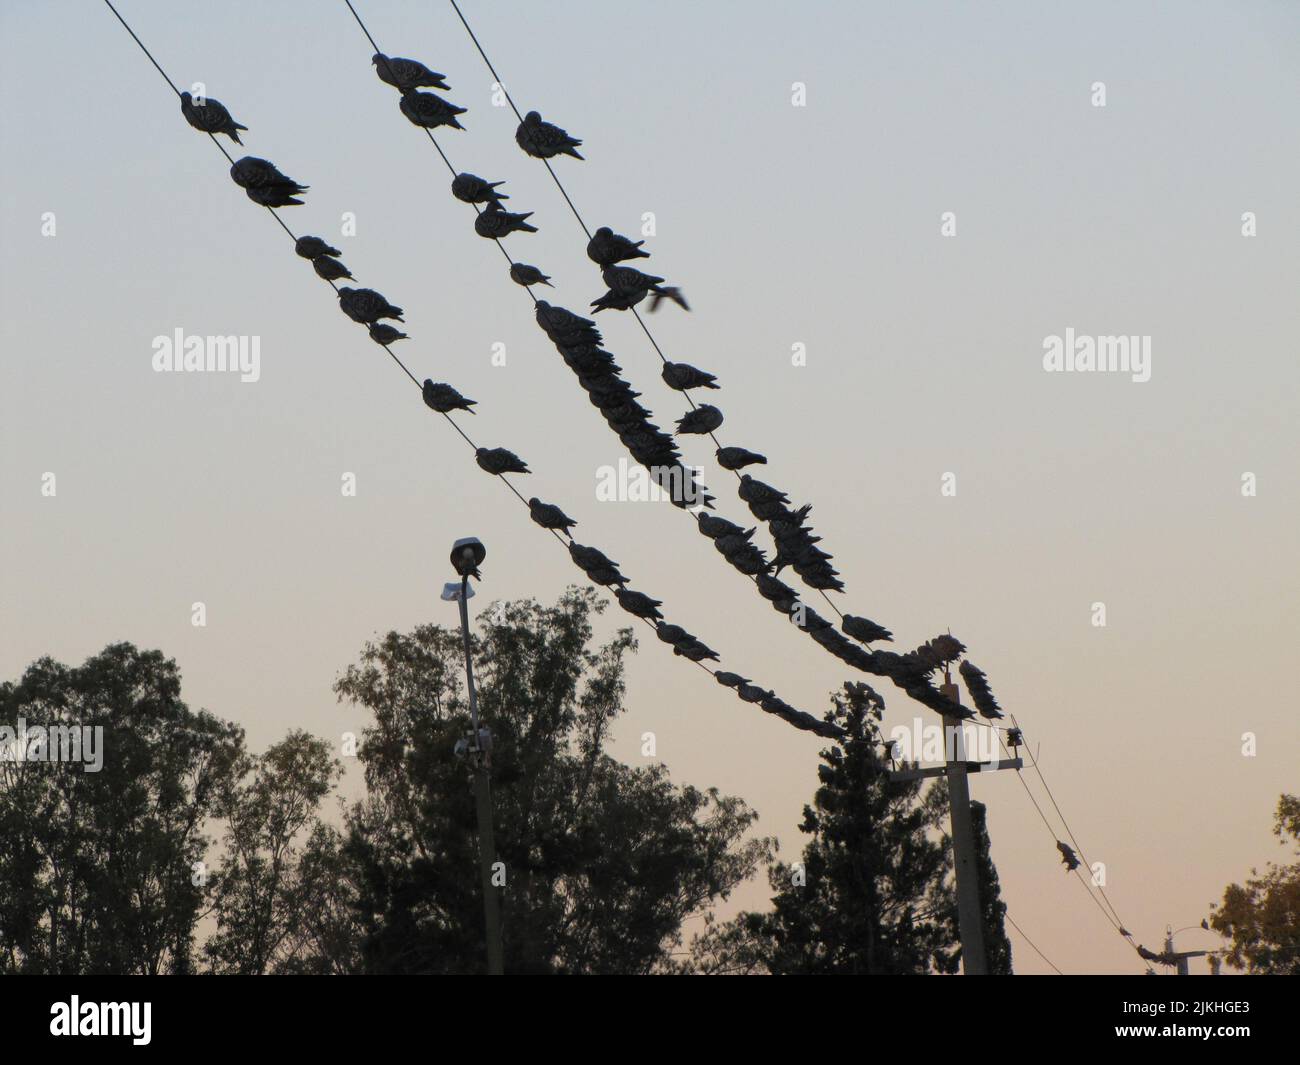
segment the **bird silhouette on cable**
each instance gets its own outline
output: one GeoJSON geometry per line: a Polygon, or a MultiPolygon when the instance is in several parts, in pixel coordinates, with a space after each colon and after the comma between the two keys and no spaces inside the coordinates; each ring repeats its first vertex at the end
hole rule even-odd
{"type": "Polygon", "coordinates": [[[524,461],[508,449],[499,447],[490,449],[481,447],[476,449],[476,461],[479,467],[490,474],[497,475],[508,473],[527,474],[531,472],[524,461]]]}
{"type": "Polygon", "coordinates": [[[295,251],[298,256],[308,260],[314,260],[321,256],[328,256],[337,257],[341,255],[340,251],[318,237],[309,235],[297,238],[295,245],[295,251]]]}
{"type": "Polygon", "coordinates": [[[709,404],[701,404],[686,413],[677,423],[677,433],[689,435],[706,435],[717,430],[723,424],[723,414],[718,408],[709,404]]]}
{"type": "Polygon", "coordinates": [[[230,167],[230,174],[235,183],[249,192],[256,189],[275,189],[288,196],[298,195],[306,191],[309,187],[300,184],[285,175],[272,163],[267,160],[256,157],[247,156],[239,159],[230,167]]]}
{"type": "Polygon", "coordinates": [[[987,682],[986,674],[967,660],[963,660],[959,667],[959,672],[978,712],[985,718],[991,720],[999,719],[1005,716],[1001,710],[987,682]]]}
{"type": "Polygon", "coordinates": [[[527,154],[536,158],[548,159],[561,154],[566,154],[580,160],[584,158],[575,150],[583,141],[572,137],[563,128],[542,120],[538,112],[530,111],[518,127],[516,133],[516,142],[527,154]]]}
{"type": "Polygon", "coordinates": [[[655,600],[643,593],[620,587],[615,594],[620,605],[623,609],[637,617],[653,620],[662,620],[662,615],[657,608],[662,605],[661,601],[655,600]]]}
{"type": "Polygon", "coordinates": [[[645,240],[634,242],[621,235],[614,233],[610,227],[600,227],[591,239],[587,247],[588,258],[604,268],[616,263],[637,258],[650,258],[649,253],[641,249],[645,240]]]}
{"type": "Polygon", "coordinates": [[[249,128],[234,121],[225,106],[211,97],[203,98],[201,103],[195,103],[191,93],[185,92],[180,96],[182,113],[188,124],[197,130],[214,135],[220,133],[226,134],[234,143],[243,145],[237,132],[249,128]]]}
{"type": "Polygon", "coordinates": [[[725,469],[732,470],[738,470],[753,464],[766,464],[768,459],[764,456],[741,447],[729,446],[717,449],[716,455],[719,465],[725,469]]]}
{"type": "Polygon", "coordinates": [[[445,82],[444,75],[431,70],[423,64],[411,59],[387,56],[377,52],[372,58],[372,63],[376,68],[376,73],[380,80],[398,89],[405,94],[424,87],[447,91],[451,89],[450,85],[445,82]]]}
{"type": "Polygon", "coordinates": [[[386,323],[377,322],[370,325],[368,331],[370,338],[381,345],[386,346],[398,340],[408,338],[407,334],[386,323]]]}
{"type": "Polygon", "coordinates": [[[402,309],[391,304],[379,293],[370,289],[355,289],[345,286],[338,289],[338,296],[341,310],[352,320],[361,324],[371,325],[383,318],[390,318],[400,321],[404,321],[402,309]]]}
{"type": "Polygon", "coordinates": [[[867,618],[853,615],[844,615],[841,620],[841,628],[848,635],[864,643],[870,643],[880,641],[892,641],[893,635],[890,631],[867,618]]]}
{"type": "Polygon", "coordinates": [[[613,294],[633,304],[639,303],[649,293],[654,293],[656,297],[652,302],[651,311],[655,310],[661,298],[670,298],[684,309],[689,311],[689,306],[678,288],[662,285],[664,278],[648,274],[628,266],[609,265],[602,270],[602,279],[610,291],[603,299],[607,299],[613,294]]]}
{"type": "Polygon", "coordinates": [[[716,376],[686,363],[678,363],[666,362],[661,372],[661,377],[670,388],[681,391],[686,391],[697,388],[718,389],[716,376]]]}
{"type": "Polygon", "coordinates": [[[507,212],[494,201],[476,216],[474,227],[477,234],[487,239],[500,239],[514,232],[537,232],[537,228],[526,221],[534,212],[518,213],[507,212]]]}
{"type": "Polygon", "coordinates": [[[431,93],[412,91],[403,94],[399,103],[400,110],[412,123],[423,128],[432,129],[447,126],[460,130],[465,129],[457,119],[457,115],[465,113],[466,109],[453,104],[431,93]]]}
{"type": "Polygon", "coordinates": [[[1081,864],[1073,848],[1061,841],[1057,841],[1056,846],[1061,855],[1062,861],[1066,868],[1067,873],[1075,870],[1079,868],[1081,864]]]}
{"type": "Polygon", "coordinates": [[[551,287],[550,276],[545,274],[538,268],[529,264],[513,263],[510,269],[510,278],[521,286],[528,287],[539,284],[551,287]]]}
{"type": "Polygon", "coordinates": [[[461,410],[473,414],[472,406],[476,405],[476,401],[468,399],[452,386],[446,383],[436,383],[426,378],[422,387],[423,400],[430,408],[440,413],[447,414],[454,410],[461,410]]]}
{"type": "Polygon", "coordinates": [[[545,529],[562,531],[565,535],[569,534],[570,529],[576,526],[577,522],[570,518],[557,506],[541,502],[538,498],[534,497],[529,499],[528,503],[532,520],[545,529]]]}
{"type": "Polygon", "coordinates": [[[349,269],[338,259],[328,255],[319,255],[311,261],[317,275],[328,282],[345,278],[355,280],[349,269]]]}
{"type": "Polygon", "coordinates": [[[467,171],[456,175],[451,185],[451,191],[458,200],[472,204],[498,203],[510,196],[495,191],[504,181],[490,182],[467,171]]]}
{"type": "Polygon", "coordinates": [[[772,692],[757,685],[750,683],[744,683],[736,687],[737,694],[743,701],[751,703],[759,703],[765,698],[772,696],[772,692]]]}
{"type": "Polygon", "coordinates": [[[750,683],[749,680],[734,672],[719,671],[714,674],[716,682],[726,687],[733,688],[737,688],[741,685],[750,683]]]}

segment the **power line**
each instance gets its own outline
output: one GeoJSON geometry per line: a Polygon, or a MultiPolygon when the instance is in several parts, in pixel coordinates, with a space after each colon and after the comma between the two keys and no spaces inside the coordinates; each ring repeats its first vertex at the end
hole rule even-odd
{"type": "Polygon", "coordinates": [[[1057,975],[1065,975],[1036,945],[1011,917],[1009,912],[1004,912],[1003,916],[1006,920],[1020,936],[1057,975]]]}
{"type": "MultiPolygon", "coordinates": [[[[112,4],[110,0],[105,0],[106,4],[151,62],[175,93],[175,86],[161,66],[129,25],[112,4]]],[[[393,360],[405,373],[415,385],[423,390],[419,381],[400,358],[392,351],[389,344],[381,345],[393,360]]],[[[439,411],[445,420],[466,442],[469,446],[477,452],[478,447],[465,431],[445,412],[439,411]]],[[[811,725],[818,727],[819,734],[829,734],[832,730],[832,726],[815,718],[811,715],[798,711],[811,725]]],[[[532,509],[521,494],[503,474],[498,473],[493,475],[504,484],[526,508],[532,509]]],[[[298,238],[282,219],[276,210],[268,206],[263,205],[271,214],[279,225],[296,244],[298,238]]],[[[568,544],[576,543],[573,537],[566,532],[562,536],[560,530],[548,529],[547,530],[563,546],[567,548],[566,539],[568,544]]],[[[226,159],[234,165],[234,161],[229,154],[212,133],[207,133],[209,137],[226,159]]],[[[709,675],[716,675],[717,671],[712,669],[699,659],[687,658],[709,675]]],[[[658,628],[652,618],[637,616],[658,635],[658,628]]],[[[338,293],[339,287],[332,281],[325,279],[333,290],[338,293]]],[[[812,730],[809,725],[795,725],[802,730],[812,730]]],[[[451,167],[444,154],[444,161],[451,167]]],[[[370,32],[366,31],[368,38],[370,32]]],[[[442,155],[440,147],[438,152],[442,155]]],[[[366,28],[362,24],[363,31],[366,28]]],[[[499,247],[501,242],[497,241],[499,247]]]]}

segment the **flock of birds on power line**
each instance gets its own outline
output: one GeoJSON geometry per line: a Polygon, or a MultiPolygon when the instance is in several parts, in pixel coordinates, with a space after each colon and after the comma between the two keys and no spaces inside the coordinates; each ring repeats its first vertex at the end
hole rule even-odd
{"type": "MultiPolygon", "coordinates": [[[[741,498],[772,533],[778,552],[772,562],[750,540],[753,533],[708,512],[713,498],[703,496],[703,507],[689,510],[720,552],[782,613],[794,617],[816,642],[855,667],[890,679],[914,698],[950,719],[975,716],[949,695],[950,667],[966,650],[952,635],[938,637],[905,654],[869,650],[872,642],[892,639],[892,633],[868,619],[840,614],[842,632],[867,645],[865,653],[810,610],[776,576],[786,564],[821,593],[844,590],[822,549],[809,550],[820,541],[803,524],[810,507],[790,511],[785,494],[737,472],[741,498]],[[945,692],[933,686],[934,673],[944,672],[945,692]]],[[[534,285],[550,286],[550,277],[534,266],[513,261],[497,234],[536,231],[526,220],[532,214],[514,215],[502,208],[501,183],[455,172],[430,131],[441,125],[462,128],[455,117],[466,111],[419,88],[449,89],[442,77],[418,62],[384,56],[376,46],[375,63],[381,79],[401,91],[401,113],[424,130],[454,175],[453,195],[476,206],[476,233],[494,240],[510,262],[510,279],[526,288],[538,306],[538,322],[550,335],[552,322],[572,313],[543,304],[530,291],[534,285]],[[505,216],[481,221],[484,214],[505,216]]],[[[338,294],[341,308],[351,319],[366,325],[372,338],[385,347],[407,336],[380,319],[402,320],[402,311],[374,290],[339,288],[334,281],[353,278],[336,250],[318,237],[296,238],[274,212],[275,207],[300,205],[307,187],[288,178],[267,161],[248,156],[237,162],[228,155],[232,176],[253,202],[267,207],[296,243],[295,249],[338,294]]],[[[659,637],[698,665],[717,656],[683,629],[663,621],[657,600],[629,589],[617,565],[597,549],[577,544],[569,531],[577,524],[557,507],[533,498],[526,503],[534,522],[567,542],[571,559],[596,583],[613,588],[622,607],[656,627],[659,637]]],[[[663,285],[663,279],[617,264],[649,256],[641,246],[603,227],[592,236],[549,163],[546,167],[589,239],[588,254],[600,267],[609,292],[591,302],[594,310],[634,308],[649,295],[651,311],[667,298],[690,310],[679,289],[663,285]]],[[[722,446],[712,432],[722,424],[721,410],[691,401],[689,389],[718,389],[715,375],[683,363],[670,363],[642,321],[642,327],[664,364],[663,381],[685,394],[692,409],[678,424],[678,432],[708,433],[715,441],[719,465],[734,472],[767,459],[743,448],[722,446]]],[[[452,409],[470,412],[475,404],[450,385],[426,380],[422,390],[426,404],[443,414],[476,452],[476,463],[490,473],[529,472],[525,463],[508,450],[477,448],[449,416],[452,409]]],[[[241,146],[241,126],[219,102],[180,93],[111,3],[107,4],[181,100],[183,115],[191,126],[216,138],[220,132],[241,146]]],[[[821,736],[842,739],[842,729],[790,707],[776,696],[735,673],[709,669],[719,683],[736,690],[739,697],[821,736]]],[[[544,160],[563,153],[579,159],[579,141],[533,112],[521,117],[515,141],[529,154],[544,160]]],[[[958,667],[978,713],[991,722],[1003,717],[983,672],[964,659],[958,667]]],[[[595,359],[595,373],[573,366],[579,377],[616,377],[619,371],[596,337],[587,336],[576,358],[595,359]]],[[[676,450],[671,435],[639,422],[619,432],[644,445],[676,450]],[[633,435],[645,428],[651,436],[633,435]]],[[[630,385],[609,381],[597,385],[594,404],[602,387],[619,393],[614,422],[636,411],[630,385]]],[[[1073,847],[1056,841],[1067,872],[1077,872],[1082,864],[1073,847]]],[[[1145,960],[1167,961],[1137,945],[1128,930],[1114,925],[1145,960]]],[[[1025,741],[1019,727],[1003,730],[1013,752],[1025,741]]],[[[491,71],[491,63],[466,22],[465,28],[491,71]]],[[[347,4],[368,38],[374,40],[351,5],[347,4]]],[[[595,330],[591,320],[579,319],[577,326],[595,330]]],[[[394,354],[394,361],[416,380],[394,354]]]]}
{"type": "MultiPolygon", "coordinates": [[[[629,387],[616,385],[617,369],[609,355],[599,350],[601,339],[592,322],[538,302],[539,323],[546,317],[553,339],[576,368],[584,366],[593,401],[647,459],[662,467],[670,463],[679,478],[690,478],[695,493],[707,504],[710,500],[693,482],[693,473],[682,465],[669,435],[649,424],[629,387]]],[[[716,652],[681,626],[666,621],[660,610],[663,602],[631,588],[616,563],[598,549],[577,543],[571,532],[578,523],[557,506],[533,497],[526,502],[533,522],[565,538],[570,558],[592,582],[610,588],[622,609],[653,626],[659,639],[671,646],[675,654],[697,663],[720,660],[716,652]]],[[[319,236],[296,237],[295,253],[311,262],[316,274],[336,289],[340,308],[350,320],[366,326],[370,337],[385,347],[408,336],[383,319],[404,322],[403,310],[374,289],[336,286],[336,280],[356,280],[340,258],[341,252],[319,236]]],[[[459,125],[454,118],[465,109],[428,103],[433,94],[417,92],[420,87],[448,88],[442,76],[415,61],[374,56],[381,79],[402,91],[402,113],[419,126],[459,125]]],[[[302,205],[308,187],[283,174],[271,161],[247,155],[232,164],[230,175],[255,204],[271,208],[302,205]]],[[[452,194],[468,204],[488,204],[477,216],[475,231],[495,241],[510,232],[534,230],[525,221],[528,215],[513,215],[500,207],[499,185],[462,172],[453,179],[452,194]]],[[[842,737],[841,728],[791,706],[771,691],[735,674],[712,671],[724,685],[735,689],[742,700],[755,703],[795,727],[828,738],[842,737]]],[[[248,128],[234,121],[226,107],[212,97],[197,100],[182,93],[182,114],[191,126],[207,134],[225,134],[240,145],[239,132],[248,128]]],[[[517,140],[532,154],[573,153],[579,142],[532,114],[521,124],[517,140]]],[[[429,408],[448,417],[454,410],[472,414],[476,402],[448,383],[424,380],[421,397],[429,408]]],[[[475,447],[476,465],[493,476],[531,474],[526,462],[510,449],[475,447]]],[[[609,274],[627,307],[639,302],[652,287],[655,301],[666,297],[686,306],[679,292],[659,285],[660,280],[634,271],[648,286],[637,298],[629,274],[609,274]]],[[[538,268],[511,261],[511,278],[523,286],[550,283],[538,268]]]]}

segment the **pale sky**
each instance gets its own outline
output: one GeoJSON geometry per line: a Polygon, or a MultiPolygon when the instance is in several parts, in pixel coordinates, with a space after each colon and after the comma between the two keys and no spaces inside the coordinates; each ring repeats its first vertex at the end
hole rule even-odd
{"type": "MultiPolygon", "coordinates": [[[[587,221],[637,237],[647,211],[656,223],[645,267],[682,286],[693,306],[646,317],[668,356],[717,373],[722,439],[769,455],[758,475],[805,503],[848,588],[839,606],[889,626],[901,651],[951,628],[1021,723],[1088,859],[1105,863],[1108,895],[1135,936],[1157,949],[1166,926],[1196,925],[1227,884],[1281,854],[1268,830],[1278,793],[1300,789],[1296,701],[1298,301],[1300,8],[1292,3],[666,3],[645,6],[469,1],[464,10],[516,101],[582,137],[585,159],[554,164],[587,221]],[[1150,336],[1152,377],[1044,372],[1043,343],[1068,328],[1077,334],[1150,336]]],[[[299,726],[331,739],[367,724],[364,713],[336,703],[330,685],[375,634],[457,616],[439,597],[452,539],[478,534],[490,551],[476,610],[496,597],[553,600],[581,574],[356,326],[270,218],[231,182],[222,156],[181,118],[176,99],[102,2],[24,2],[0,7],[3,324],[0,675],[13,679],[40,654],[76,664],[116,639],[161,649],[181,664],[186,701],[244,725],[255,750],[299,726]],[[175,331],[260,337],[261,376],[154,373],[152,338],[175,331]],[[206,603],[207,627],[191,626],[193,602],[206,603]]],[[[119,9],[180,88],[200,80],[248,129],[244,147],[312,188],[284,221],[334,242],[357,277],[406,309],[405,362],[480,401],[466,427],[482,444],[512,447],[535,470],[518,487],[564,507],[578,530],[734,668],[816,715],[851,671],[793,631],[668,504],[597,501],[597,471],[626,455],[533,321],[531,304],[450,190],[445,166],[375,76],[370,47],[342,2],[120,2],[119,9]]],[[[645,731],[676,780],[744,796],[793,860],[822,742],[742,702],[652,638],[641,642],[611,753],[636,765],[645,731]]],[[[500,181],[541,232],[507,238],[511,253],[554,276],[554,301],[579,311],[603,290],[579,229],[542,165],[516,148],[512,112],[491,106],[491,76],[444,0],[357,0],[382,49],[445,72],[466,129],[436,134],[455,166],[500,181]]],[[[1065,972],[1141,972],[1141,964],[1061,865],[1050,835],[1010,771],[976,778],[1010,915],[1065,972]]],[[[627,377],[666,428],[685,410],[632,317],[607,311],[599,322],[627,377]]],[[[682,443],[716,489],[724,517],[748,517],[706,442],[682,443]]],[[[885,685],[888,726],[934,717],[885,685]]],[[[767,883],[757,880],[724,908],[766,906],[767,883]]],[[[1017,972],[1047,968],[1014,932],[1017,972]]],[[[1216,936],[1182,932],[1178,947],[1214,947],[1216,936]]],[[[605,635],[628,620],[615,606],[600,622],[605,635]]]]}

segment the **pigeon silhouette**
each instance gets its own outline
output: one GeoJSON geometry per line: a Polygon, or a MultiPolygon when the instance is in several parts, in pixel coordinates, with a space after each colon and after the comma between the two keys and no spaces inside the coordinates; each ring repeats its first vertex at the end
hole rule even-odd
{"type": "Polygon", "coordinates": [[[728,470],[737,470],[752,464],[766,464],[767,460],[763,455],[749,451],[741,447],[730,446],[717,449],[716,455],[719,465],[728,470]]]}
{"type": "Polygon", "coordinates": [[[620,293],[610,289],[603,295],[592,301],[593,312],[598,312],[605,309],[630,310],[646,298],[647,290],[640,290],[629,294],[625,293],[620,293]]]}
{"type": "Polygon", "coordinates": [[[715,673],[715,680],[720,684],[726,687],[736,688],[741,685],[749,683],[748,679],[744,678],[741,675],[731,672],[720,671],[715,673]]]}
{"type": "Polygon", "coordinates": [[[477,402],[464,397],[451,385],[444,383],[436,383],[427,378],[423,384],[422,391],[424,402],[435,411],[446,414],[453,410],[462,410],[474,414],[471,408],[477,402]]]}
{"type": "Polygon", "coordinates": [[[446,91],[451,88],[445,81],[443,75],[433,71],[418,61],[397,57],[389,57],[381,53],[376,53],[372,58],[372,63],[376,68],[376,73],[380,80],[406,93],[424,87],[428,87],[446,91]]]}
{"type": "Polygon", "coordinates": [[[844,633],[866,644],[878,641],[892,641],[894,635],[885,628],[866,618],[852,615],[843,615],[841,622],[841,627],[844,633]]]}
{"type": "Polygon", "coordinates": [[[689,364],[668,362],[664,365],[661,375],[665,383],[671,388],[681,391],[686,391],[696,388],[718,389],[715,375],[699,369],[689,364]]]}
{"type": "Polygon", "coordinates": [[[327,281],[337,280],[343,278],[354,279],[350,271],[341,261],[328,255],[320,255],[312,260],[313,267],[318,276],[327,281]]]}
{"type": "Polygon", "coordinates": [[[356,322],[371,325],[383,318],[390,318],[403,322],[403,312],[401,308],[391,305],[380,293],[369,289],[355,289],[345,286],[338,289],[340,307],[346,315],[356,322]]]}
{"type": "Polygon", "coordinates": [[[230,174],[235,183],[246,190],[257,188],[278,188],[286,191],[291,195],[301,194],[309,188],[296,182],[282,173],[270,161],[256,157],[247,156],[239,159],[230,167],[230,174]]]}
{"type": "Polygon", "coordinates": [[[431,93],[412,91],[403,94],[399,104],[400,110],[413,124],[428,129],[432,129],[447,126],[460,130],[464,129],[457,119],[457,114],[465,113],[466,109],[452,104],[442,98],[431,93]]]}
{"type": "Polygon", "coordinates": [[[368,332],[371,339],[382,345],[386,346],[394,341],[407,338],[407,334],[398,330],[394,327],[385,323],[375,323],[370,325],[368,332]]]}
{"type": "Polygon", "coordinates": [[[466,172],[457,174],[453,180],[451,190],[454,196],[463,202],[474,204],[493,203],[508,198],[508,194],[501,194],[494,191],[505,182],[489,182],[482,178],[466,172]]]}
{"type": "Polygon", "coordinates": [[[693,662],[700,662],[706,660],[719,661],[719,655],[696,638],[692,637],[686,641],[678,644],[674,648],[674,654],[682,656],[693,662]]]}
{"type": "Polygon", "coordinates": [[[520,285],[526,287],[538,284],[542,284],[548,287],[555,287],[550,284],[550,277],[534,266],[521,263],[513,263],[510,269],[510,278],[520,285]]]}
{"type": "Polygon", "coordinates": [[[243,145],[237,132],[249,128],[234,121],[229,112],[219,101],[209,97],[196,104],[190,92],[183,92],[181,96],[181,111],[189,125],[202,132],[212,134],[225,133],[234,143],[243,145]]]}
{"type": "Polygon", "coordinates": [[[342,253],[337,249],[332,247],[319,237],[311,236],[304,236],[297,239],[295,245],[295,251],[298,256],[309,260],[313,260],[321,256],[338,256],[342,253]]]}
{"type": "Polygon", "coordinates": [[[527,474],[531,472],[524,461],[508,449],[502,448],[495,448],[489,449],[480,447],[476,449],[476,461],[480,468],[493,475],[500,475],[506,473],[527,474]]]}
{"type": "Polygon", "coordinates": [[[532,520],[544,528],[561,531],[568,535],[570,529],[578,523],[570,518],[557,506],[544,503],[534,497],[529,499],[528,503],[532,520]]]}
{"type": "Polygon", "coordinates": [[[1081,864],[1073,848],[1061,841],[1057,841],[1056,845],[1066,869],[1067,873],[1079,868],[1081,864]]]}
{"type": "Polygon", "coordinates": [[[967,659],[959,665],[959,672],[979,714],[989,720],[1001,719],[1005,716],[1001,710],[987,682],[986,674],[967,659]]]}
{"type": "Polygon", "coordinates": [[[263,186],[245,189],[247,197],[256,204],[271,208],[279,208],[294,205],[302,205],[303,201],[296,198],[294,193],[288,189],[278,186],[263,186]]]}
{"type": "Polygon", "coordinates": [[[594,262],[603,267],[609,266],[615,263],[636,258],[649,258],[649,253],[641,249],[645,240],[634,242],[623,236],[615,233],[608,227],[600,227],[591,239],[587,247],[588,257],[594,262]]]}
{"type": "Polygon", "coordinates": [[[616,598],[623,609],[637,617],[653,620],[662,620],[662,615],[657,608],[663,604],[643,593],[623,588],[619,588],[616,593],[616,598]]]}
{"type": "Polygon", "coordinates": [[[516,142],[529,155],[537,158],[548,159],[560,154],[566,154],[580,160],[584,158],[575,150],[583,141],[571,137],[564,129],[543,120],[538,112],[530,111],[516,130],[516,142]]]}
{"type": "Polygon", "coordinates": [[[499,204],[493,202],[477,215],[474,228],[477,234],[488,239],[500,239],[515,231],[537,232],[537,228],[526,222],[533,212],[521,213],[506,212],[499,204]]]}
{"type": "Polygon", "coordinates": [[[709,404],[702,404],[687,412],[677,423],[677,433],[689,435],[706,435],[717,430],[723,424],[723,414],[718,408],[709,404]]]}

